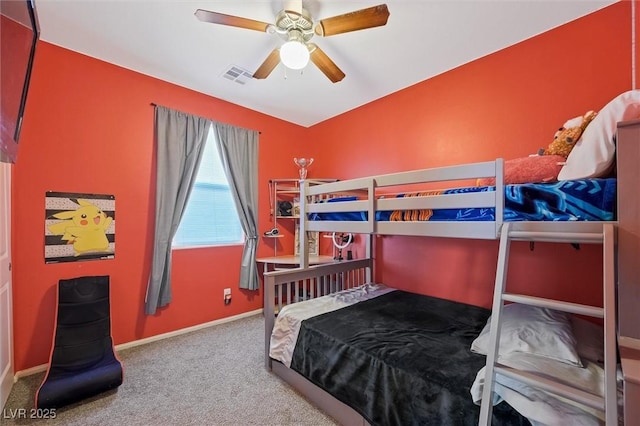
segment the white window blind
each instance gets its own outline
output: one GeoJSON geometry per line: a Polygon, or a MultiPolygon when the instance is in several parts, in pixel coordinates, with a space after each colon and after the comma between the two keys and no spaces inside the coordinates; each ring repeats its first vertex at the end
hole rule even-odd
{"type": "Polygon", "coordinates": [[[241,243],[244,241],[244,235],[230,191],[228,182],[217,150],[214,131],[210,129],[194,185],[187,203],[186,209],[173,241],[172,247],[210,246],[241,243]]]}

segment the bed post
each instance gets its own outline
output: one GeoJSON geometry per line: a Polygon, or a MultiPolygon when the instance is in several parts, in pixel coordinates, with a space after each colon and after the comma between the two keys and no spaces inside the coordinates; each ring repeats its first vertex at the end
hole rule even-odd
{"type": "Polygon", "coordinates": [[[368,234],[364,237],[366,238],[365,251],[365,257],[372,260],[372,266],[366,269],[366,281],[371,284],[375,275],[373,270],[375,262],[373,258],[374,242],[373,238],[374,238],[373,234],[368,234]]]}
{"type": "Polygon", "coordinates": [[[268,274],[264,274],[264,296],[263,309],[265,321],[265,368],[270,372],[272,368],[272,362],[269,356],[270,340],[275,320],[275,282],[274,278],[268,274]]]}
{"type": "Polygon", "coordinates": [[[304,180],[300,180],[299,205],[299,210],[300,212],[298,221],[299,223],[299,264],[300,268],[309,268],[309,257],[308,248],[309,250],[307,231],[308,226],[306,213],[307,207],[307,194],[309,186],[308,182],[304,180]]]}
{"type": "Polygon", "coordinates": [[[495,180],[496,184],[495,193],[496,197],[495,212],[495,224],[496,238],[499,238],[502,227],[504,216],[504,202],[505,198],[504,179],[504,160],[501,158],[497,158],[495,164],[495,180]]]}

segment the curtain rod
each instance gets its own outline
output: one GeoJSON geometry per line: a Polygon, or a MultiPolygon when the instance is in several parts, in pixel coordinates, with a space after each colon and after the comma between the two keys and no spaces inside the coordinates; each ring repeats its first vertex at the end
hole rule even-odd
{"type": "MultiPolygon", "coordinates": [[[[160,105],[157,104],[153,102],[151,102],[150,105],[155,107],[156,106],[160,106],[169,109],[173,109],[171,108],[160,105]]],[[[212,121],[216,121],[215,120],[209,119],[211,118],[203,117],[205,118],[212,121]]],[[[258,131],[258,134],[262,134],[262,132],[260,131],[258,131]]],[[[181,112],[183,111],[175,110],[181,112]]],[[[187,114],[189,113],[184,113],[187,114]]],[[[193,115],[192,113],[191,115],[193,115]]],[[[251,130],[253,130],[252,128],[251,130]]]]}

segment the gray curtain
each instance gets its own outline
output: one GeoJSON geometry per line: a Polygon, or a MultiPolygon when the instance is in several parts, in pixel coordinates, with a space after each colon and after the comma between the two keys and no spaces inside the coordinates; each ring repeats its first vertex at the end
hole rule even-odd
{"type": "Polygon", "coordinates": [[[256,262],[257,238],[258,194],[258,143],[259,133],[256,131],[239,128],[225,124],[213,122],[213,129],[218,143],[217,145],[238,213],[246,238],[241,263],[239,288],[255,290],[259,287],[258,272],[256,262]]]}
{"type": "Polygon", "coordinates": [[[211,123],[208,119],[194,116],[160,106],[155,106],[157,164],[154,251],[145,301],[145,312],[149,315],[154,314],[157,308],[167,305],[171,300],[170,278],[171,274],[171,248],[172,240],[176,232],[194,182],[211,123]]]}

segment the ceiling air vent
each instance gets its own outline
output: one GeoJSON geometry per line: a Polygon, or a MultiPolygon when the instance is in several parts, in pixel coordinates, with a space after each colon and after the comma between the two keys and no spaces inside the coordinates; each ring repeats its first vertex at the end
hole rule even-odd
{"type": "Polygon", "coordinates": [[[222,76],[227,79],[243,85],[252,79],[252,73],[238,66],[232,65],[222,76]]]}

